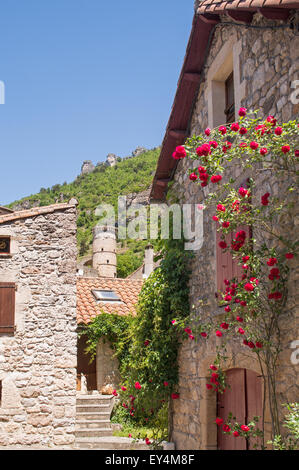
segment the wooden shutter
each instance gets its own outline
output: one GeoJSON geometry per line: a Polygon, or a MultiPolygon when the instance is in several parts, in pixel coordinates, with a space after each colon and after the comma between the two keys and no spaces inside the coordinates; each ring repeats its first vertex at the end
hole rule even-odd
{"type": "MultiPolygon", "coordinates": [[[[226,390],[224,394],[218,394],[217,399],[217,416],[226,421],[230,412],[236,417],[236,421],[240,424],[248,424],[254,416],[258,416],[262,417],[262,386],[261,377],[254,372],[246,369],[237,368],[226,371],[226,380],[229,386],[226,390]]],[[[249,450],[253,448],[255,441],[251,440],[250,447],[245,438],[236,437],[224,434],[222,426],[217,429],[217,444],[219,450],[249,450]]],[[[260,418],[258,427],[262,429],[262,418],[260,418]]]]}
{"type": "Polygon", "coordinates": [[[235,118],[235,112],[234,91],[234,76],[232,72],[225,82],[225,103],[226,101],[225,107],[226,123],[230,123],[234,122],[235,118]]]}
{"type": "MultiPolygon", "coordinates": [[[[216,259],[217,281],[217,292],[221,291],[222,293],[225,289],[224,279],[228,279],[230,282],[234,277],[240,281],[243,273],[242,265],[239,265],[237,259],[233,259],[232,255],[229,250],[225,251],[219,247],[219,243],[221,240],[221,232],[217,231],[216,238],[216,259]]],[[[246,238],[251,237],[251,230],[249,226],[241,226],[236,230],[232,233],[227,234],[225,240],[229,248],[235,235],[238,231],[243,230],[246,232],[246,238]]]]}
{"type": "Polygon", "coordinates": [[[16,287],[15,283],[0,283],[0,333],[13,333],[15,328],[15,293],[16,287]]]}

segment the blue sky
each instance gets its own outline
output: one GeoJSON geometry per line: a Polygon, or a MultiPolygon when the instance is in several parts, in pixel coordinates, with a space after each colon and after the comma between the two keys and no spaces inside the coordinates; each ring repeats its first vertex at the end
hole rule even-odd
{"type": "Polygon", "coordinates": [[[10,0],[1,4],[0,27],[0,80],[5,83],[5,104],[0,106],[0,205],[6,204],[22,197],[38,192],[41,187],[50,187],[57,183],[70,182],[79,174],[83,160],[103,161],[108,153],[115,153],[120,156],[127,156],[139,145],[151,148],[161,144],[170,112],[191,28],[193,13],[193,0],[153,0],[149,2],[116,0],[103,2],[98,0],[10,0]]]}

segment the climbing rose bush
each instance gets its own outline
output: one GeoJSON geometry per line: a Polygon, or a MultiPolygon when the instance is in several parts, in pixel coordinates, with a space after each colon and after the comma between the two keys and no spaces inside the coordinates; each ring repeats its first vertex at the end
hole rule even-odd
{"type": "MultiPolygon", "coordinates": [[[[278,407],[276,396],[275,375],[280,351],[279,318],[284,315],[288,292],[287,284],[293,258],[297,256],[298,241],[284,229],[284,220],[294,217],[292,210],[296,202],[296,175],[299,152],[299,131],[297,122],[279,123],[273,115],[261,120],[256,112],[249,112],[243,106],[239,111],[239,121],[213,129],[206,129],[205,134],[189,138],[184,146],[185,152],[178,148],[176,155],[193,161],[189,172],[190,184],[197,184],[204,192],[205,207],[214,207],[213,222],[220,235],[219,247],[224,253],[229,252],[239,267],[239,274],[235,277],[224,281],[223,289],[218,292],[219,305],[224,307],[224,317],[220,323],[214,319],[207,321],[205,314],[199,323],[200,314],[195,312],[187,321],[174,323],[176,328],[180,328],[184,335],[188,327],[189,340],[207,341],[212,335],[217,337],[217,354],[215,362],[209,369],[206,387],[209,393],[215,392],[224,393],[226,389],[225,376],[221,364],[225,361],[226,345],[231,337],[239,338],[240,346],[257,357],[267,389],[272,415],[272,435],[279,434],[278,407]],[[237,166],[246,176],[246,181],[238,185],[232,171],[237,166]],[[280,189],[274,193],[263,174],[279,185],[280,189]],[[258,236],[258,241],[253,236],[251,227],[258,236]],[[227,237],[232,234],[230,243],[227,237]]],[[[251,432],[251,427],[246,423],[236,427],[224,422],[224,432],[237,436],[251,432]]]]}

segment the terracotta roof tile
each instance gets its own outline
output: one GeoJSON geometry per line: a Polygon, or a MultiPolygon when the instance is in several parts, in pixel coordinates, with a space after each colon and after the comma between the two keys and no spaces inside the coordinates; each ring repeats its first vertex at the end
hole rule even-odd
{"type": "Polygon", "coordinates": [[[210,12],[217,13],[223,13],[224,10],[235,9],[249,9],[273,7],[289,6],[292,7],[292,5],[298,5],[298,0],[223,0],[205,0],[200,2],[196,13],[201,14],[210,12]]]}
{"type": "Polygon", "coordinates": [[[94,318],[102,313],[112,313],[120,315],[136,315],[136,305],[138,301],[138,297],[142,287],[143,281],[141,280],[107,278],[79,278],[77,282],[77,324],[87,324],[94,318]],[[101,302],[96,301],[92,293],[92,289],[103,290],[112,290],[118,295],[122,302],[123,303],[101,302]]]}
{"type": "Polygon", "coordinates": [[[49,205],[50,206],[35,207],[31,209],[24,210],[12,212],[7,214],[0,215],[0,224],[2,224],[15,220],[34,217],[35,216],[51,213],[56,211],[65,210],[71,208],[76,207],[77,201],[73,203],[70,200],[70,203],[64,203],[49,205]]]}

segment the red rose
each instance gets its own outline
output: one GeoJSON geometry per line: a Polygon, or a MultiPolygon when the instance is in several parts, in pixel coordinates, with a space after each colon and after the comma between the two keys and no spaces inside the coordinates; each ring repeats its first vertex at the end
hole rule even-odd
{"type": "Polygon", "coordinates": [[[223,335],[221,331],[217,330],[216,332],[216,336],[218,337],[222,337],[223,335]]]}
{"type": "Polygon", "coordinates": [[[250,148],[254,150],[256,150],[259,146],[259,144],[257,142],[253,141],[250,143],[250,148]]]}
{"type": "Polygon", "coordinates": [[[272,124],[272,126],[275,126],[277,122],[277,120],[271,115],[269,115],[266,120],[268,122],[272,124]]]}
{"type": "Polygon", "coordinates": [[[223,323],[220,325],[222,329],[226,329],[225,330],[229,328],[229,324],[228,324],[224,322],[225,323],[223,323]]]}
{"type": "Polygon", "coordinates": [[[204,156],[208,156],[210,152],[210,147],[211,147],[210,145],[206,143],[207,144],[203,144],[201,147],[202,153],[204,156]]]}
{"type": "Polygon", "coordinates": [[[244,329],[240,328],[239,327],[238,331],[241,335],[245,334],[245,333],[244,329]]]}
{"type": "Polygon", "coordinates": [[[244,263],[245,263],[251,258],[247,255],[245,256],[243,256],[242,259],[244,263]]]}
{"type": "Polygon", "coordinates": [[[227,312],[230,312],[231,310],[232,309],[228,306],[226,306],[224,310],[227,312]]]}
{"type": "Polygon", "coordinates": [[[205,332],[201,332],[201,336],[205,338],[207,337],[207,333],[205,332]]]}
{"type": "Polygon", "coordinates": [[[146,340],[144,343],[145,346],[148,346],[150,342],[149,340],[146,340]]]}
{"type": "Polygon", "coordinates": [[[213,217],[212,217],[214,221],[218,221],[220,219],[218,217],[214,215],[213,217]]]}
{"type": "Polygon", "coordinates": [[[180,397],[181,396],[177,393],[172,393],[171,396],[172,399],[179,399],[180,397]]]}
{"type": "Polygon", "coordinates": [[[213,183],[217,183],[222,180],[222,175],[212,175],[211,178],[211,182],[213,183]]]}
{"type": "Polygon", "coordinates": [[[248,131],[246,128],[242,127],[239,132],[241,136],[242,135],[245,135],[248,131]]]}
{"type": "Polygon", "coordinates": [[[225,126],[221,126],[220,125],[219,130],[222,135],[225,135],[227,131],[227,128],[225,126]]]}
{"type": "Polygon", "coordinates": [[[196,339],[195,338],[192,334],[189,334],[189,338],[192,340],[196,339]]]}
{"type": "Polygon", "coordinates": [[[216,366],[212,364],[211,366],[210,364],[210,369],[214,371],[218,370],[217,369],[217,367],[216,366]]]}
{"type": "Polygon", "coordinates": [[[268,266],[272,266],[276,264],[277,262],[277,258],[273,257],[272,257],[268,259],[267,264],[268,266]]]}
{"type": "Polygon", "coordinates": [[[268,151],[267,148],[261,148],[260,151],[261,156],[262,155],[266,155],[268,151]]]}
{"type": "Polygon", "coordinates": [[[246,116],[246,114],[247,108],[243,107],[240,107],[239,111],[238,113],[240,117],[245,116],[246,116]]]}
{"type": "Polygon", "coordinates": [[[118,396],[118,394],[116,390],[113,390],[112,394],[115,396],[118,396]]]}
{"type": "Polygon", "coordinates": [[[175,152],[173,154],[173,158],[178,159],[185,158],[187,154],[185,148],[182,146],[178,146],[177,148],[176,146],[175,152]]]}
{"type": "Polygon", "coordinates": [[[223,249],[227,248],[227,243],[224,241],[220,241],[218,245],[219,245],[219,247],[223,249]]]}
{"type": "Polygon", "coordinates": [[[248,190],[243,187],[240,187],[238,191],[238,192],[241,197],[245,197],[248,193],[248,190]]]}
{"type": "Polygon", "coordinates": [[[213,389],[213,386],[210,384],[206,384],[206,388],[209,390],[213,389]]]}
{"type": "Polygon", "coordinates": [[[275,134],[279,136],[280,135],[282,134],[283,130],[281,127],[277,127],[274,132],[275,132],[275,134]]]}
{"type": "Polygon", "coordinates": [[[166,381],[163,382],[163,383],[165,387],[169,385],[170,384],[166,381]]]}
{"type": "Polygon", "coordinates": [[[237,437],[240,435],[238,431],[234,431],[233,434],[236,438],[237,437]]]}
{"type": "Polygon", "coordinates": [[[135,388],[139,390],[141,389],[141,386],[139,382],[135,382],[135,388]]]}
{"type": "Polygon", "coordinates": [[[239,144],[239,146],[240,148],[244,148],[248,146],[247,143],[243,142],[239,144]]]}
{"type": "Polygon", "coordinates": [[[223,423],[223,419],[222,418],[218,418],[218,416],[215,421],[218,426],[221,426],[223,423]]]}
{"type": "Polygon", "coordinates": [[[289,145],[285,145],[281,147],[281,151],[285,154],[289,152],[290,151],[290,147],[289,145]]]}
{"type": "Polygon", "coordinates": [[[243,322],[243,318],[239,316],[237,316],[236,319],[237,321],[242,323],[243,322]]]}
{"type": "Polygon", "coordinates": [[[218,143],[215,141],[210,141],[209,143],[213,148],[217,148],[218,147],[218,143]]]}
{"type": "Polygon", "coordinates": [[[224,298],[224,300],[228,302],[232,300],[232,299],[231,295],[227,294],[224,298]]]}
{"type": "Polygon", "coordinates": [[[248,342],[249,349],[250,348],[252,349],[255,348],[255,346],[253,342],[248,342]]]}
{"type": "Polygon", "coordinates": [[[121,390],[124,391],[128,390],[127,389],[125,386],[121,386],[121,390]]]}
{"type": "Polygon", "coordinates": [[[225,206],[221,205],[223,204],[218,204],[217,206],[217,210],[220,211],[225,212],[226,210],[225,206]]]}
{"type": "Polygon", "coordinates": [[[188,327],[183,330],[188,334],[191,334],[192,332],[192,330],[188,327]]]}
{"type": "Polygon", "coordinates": [[[242,306],[246,306],[247,305],[246,301],[240,301],[240,305],[242,306]]]}
{"type": "Polygon", "coordinates": [[[227,228],[230,226],[230,222],[229,221],[225,221],[222,223],[222,227],[227,228]]]}
{"type": "Polygon", "coordinates": [[[295,157],[299,157],[299,150],[295,150],[295,157]]]}
{"type": "Polygon", "coordinates": [[[205,135],[209,136],[211,132],[211,129],[209,128],[208,127],[205,131],[205,135]]]}
{"type": "Polygon", "coordinates": [[[285,255],[286,259],[290,259],[294,258],[294,254],[292,253],[288,253],[286,254],[285,255]]]}
{"type": "Polygon", "coordinates": [[[232,123],[231,126],[231,130],[233,131],[237,131],[241,128],[240,127],[238,123],[232,123]]]}
{"type": "Polygon", "coordinates": [[[261,198],[261,204],[265,206],[267,206],[269,203],[268,199],[270,195],[270,193],[268,192],[264,194],[261,198]]]}
{"type": "Polygon", "coordinates": [[[242,425],[241,428],[242,431],[247,432],[249,431],[249,427],[245,425],[242,425]]]}
{"type": "Polygon", "coordinates": [[[244,286],[244,289],[249,292],[252,292],[254,290],[254,286],[250,283],[246,283],[244,286]]]}
{"type": "Polygon", "coordinates": [[[223,427],[223,431],[226,432],[230,432],[231,428],[227,425],[225,424],[223,427]]]}
{"type": "Polygon", "coordinates": [[[189,175],[189,179],[192,181],[195,181],[197,178],[196,172],[195,174],[194,172],[189,175]]]}
{"type": "Polygon", "coordinates": [[[256,342],[256,347],[258,348],[262,348],[263,346],[264,345],[260,342],[256,342]]]}

